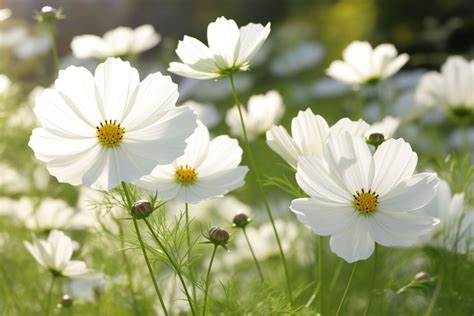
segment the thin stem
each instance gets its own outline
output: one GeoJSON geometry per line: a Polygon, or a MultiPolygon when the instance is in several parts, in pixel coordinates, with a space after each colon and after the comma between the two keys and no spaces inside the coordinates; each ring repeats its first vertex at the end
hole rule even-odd
{"type": "Polygon", "coordinates": [[[50,309],[52,297],[53,290],[56,278],[56,276],[52,274],[51,275],[51,280],[48,291],[46,303],[45,310],[45,315],[50,315],[50,309]]]}
{"type": "Polygon", "coordinates": [[[354,119],[357,120],[363,118],[364,114],[364,110],[365,104],[366,102],[363,87],[363,85],[356,90],[356,104],[355,115],[354,119]]]}
{"type": "MultiPolygon", "coordinates": [[[[4,262],[0,263],[0,269],[2,273],[4,280],[4,282],[7,288],[7,292],[10,293],[14,293],[15,291],[12,282],[6,269],[4,268],[3,263],[7,264],[5,263],[7,262],[4,262]]],[[[22,314],[21,311],[21,309],[16,298],[13,295],[12,300],[13,304],[18,314],[22,314]]]]}
{"type": "Polygon", "coordinates": [[[377,85],[376,90],[377,88],[377,99],[380,111],[380,118],[383,119],[387,113],[387,107],[386,102],[383,95],[383,87],[382,82],[384,81],[380,81],[377,85]]]}
{"type": "Polygon", "coordinates": [[[207,272],[206,280],[205,285],[204,299],[203,308],[203,314],[201,315],[205,316],[206,314],[207,297],[208,297],[209,284],[211,271],[212,266],[215,256],[218,246],[216,245],[214,245],[214,247],[211,258],[209,264],[207,272]]]}
{"type": "Polygon", "coordinates": [[[346,299],[350,288],[352,283],[353,277],[354,277],[357,265],[357,262],[356,262],[354,263],[353,264],[352,271],[347,284],[342,298],[339,304],[336,314],[336,316],[339,316],[342,310],[346,299]]]}
{"type": "Polygon", "coordinates": [[[135,315],[139,315],[140,313],[139,305],[136,296],[134,288],[133,279],[132,268],[131,270],[130,264],[125,252],[125,246],[124,233],[122,225],[118,220],[117,223],[119,227],[119,232],[120,236],[121,248],[122,259],[124,263],[126,271],[129,290],[131,295],[133,307],[135,315]]]}
{"type": "Polygon", "coordinates": [[[261,181],[257,166],[256,165],[248,138],[240,102],[237,94],[232,73],[229,77],[234,101],[236,103],[238,110],[246,148],[246,153],[250,167],[262,197],[267,215],[271,223],[278,246],[281,259],[284,270],[286,281],[289,301],[291,306],[293,305],[292,292],[290,282],[289,274],[287,266],[285,257],[278,232],[276,228],[272,213],[269,204],[266,194],[261,181]]]}
{"type": "Polygon", "coordinates": [[[192,299],[188,290],[186,284],[178,266],[165,247],[154,231],[151,225],[147,219],[145,218],[144,220],[149,230],[156,242],[170,262],[174,269],[182,285],[188,301],[192,314],[192,315],[196,315],[195,314],[194,308],[192,303],[192,299]]]}
{"type": "Polygon", "coordinates": [[[440,294],[443,281],[443,278],[444,276],[442,271],[437,282],[436,287],[434,291],[433,295],[431,299],[428,307],[424,315],[427,316],[433,315],[432,314],[432,312],[436,304],[436,302],[440,294]]]}
{"type": "MultiPolygon", "coordinates": [[[[140,245],[146,264],[151,278],[157,295],[163,309],[165,315],[167,316],[168,314],[167,310],[160,291],[152,268],[147,254],[143,240],[140,233],[139,226],[136,219],[133,217],[133,222],[137,237],[139,241],[140,245]]],[[[128,209],[130,209],[132,205],[132,202],[128,188],[124,182],[122,182],[122,186],[126,198],[128,209]]]]}
{"type": "Polygon", "coordinates": [[[318,268],[319,286],[320,292],[319,296],[320,304],[320,315],[323,316],[325,311],[324,300],[324,291],[325,291],[324,287],[323,266],[323,237],[319,235],[318,242],[318,268]]]}
{"type": "Polygon", "coordinates": [[[368,315],[369,310],[373,299],[374,292],[376,280],[376,276],[377,262],[378,245],[376,244],[375,243],[374,256],[373,263],[372,278],[370,291],[369,293],[369,297],[368,301],[367,306],[364,312],[364,316],[368,315]]]}
{"type": "Polygon", "coordinates": [[[250,251],[254,261],[260,277],[263,284],[264,280],[263,274],[262,272],[258,261],[254,252],[253,247],[252,247],[245,228],[244,226],[242,229],[250,251]]]}
{"type": "Polygon", "coordinates": [[[192,267],[191,260],[191,240],[190,236],[189,219],[189,204],[185,202],[185,219],[186,229],[187,249],[187,255],[189,263],[189,272],[192,282],[193,299],[196,301],[197,294],[196,293],[196,287],[194,281],[194,271],[192,267]]]}
{"type": "Polygon", "coordinates": [[[143,240],[142,240],[138,224],[136,219],[133,219],[133,222],[143,255],[151,278],[153,283],[154,288],[164,312],[165,315],[168,315],[168,313],[163,299],[154,275],[153,269],[152,268],[147,254],[146,251],[143,240]]]}
{"type": "Polygon", "coordinates": [[[53,21],[47,23],[49,32],[50,34],[52,45],[53,58],[56,72],[56,76],[58,74],[60,69],[58,52],[57,48],[56,35],[56,29],[55,22],[53,21]]]}

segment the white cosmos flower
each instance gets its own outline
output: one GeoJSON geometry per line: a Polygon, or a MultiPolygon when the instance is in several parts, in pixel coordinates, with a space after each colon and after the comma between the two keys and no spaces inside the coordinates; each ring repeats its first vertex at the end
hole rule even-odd
{"type": "Polygon", "coordinates": [[[349,263],[369,258],[374,250],[375,242],[385,246],[408,246],[414,244],[418,237],[433,228],[440,221],[432,217],[420,215],[414,212],[424,206],[432,200],[436,192],[436,187],[439,181],[436,174],[430,173],[413,174],[417,163],[417,156],[403,139],[390,139],[382,143],[374,154],[362,138],[353,136],[345,132],[341,137],[329,138],[322,157],[301,157],[298,161],[296,178],[299,186],[311,197],[293,200],[290,207],[300,221],[310,228],[318,235],[331,236],[330,249],[349,263]]]}
{"type": "Polygon", "coordinates": [[[441,73],[432,71],[425,74],[417,88],[416,93],[416,100],[417,104],[428,107],[435,107],[455,111],[466,111],[474,113],[474,60],[468,61],[460,56],[450,56],[441,68],[441,73]]]}
{"type": "Polygon", "coordinates": [[[10,79],[5,75],[4,74],[0,74],[0,94],[6,94],[12,85],[12,83],[10,79]]]}
{"type": "Polygon", "coordinates": [[[378,122],[372,124],[366,133],[366,137],[370,136],[370,134],[375,133],[379,133],[384,135],[385,139],[392,138],[395,133],[397,130],[400,124],[400,119],[392,117],[393,116],[386,116],[382,121],[378,122]]]}
{"type": "Polygon", "coordinates": [[[155,30],[152,25],[147,24],[134,29],[127,27],[118,27],[105,33],[103,37],[90,34],[82,35],[74,37],[71,43],[71,48],[75,57],[79,59],[93,57],[103,59],[110,57],[116,57],[139,54],[152,48],[160,42],[161,36],[155,30]]]}
{"type": "MultiPolygon", "coordinates": [[[[250,97],[247,105],[248,111],[242,106],[242,115],[245,122],[247,134],[250,140],[268,131],[273,125],[278,123],[283,116],[285,110],[282,97],[277,91],[272,90],[263,95],[255,95],[250,97]]],[[[240,118],[237,106],[235,105],[226,112],[225,120],[231,131],[231,135],[239,136],[243,135],[240,118]]]]}
{"type": "Polygon", "coordinates": [[[0,22],[2,22],[6,20],[11,17],[12,13],[10,9],[8,8],[3,8],[5,9],[0,9],[0,22]]]}
{"type": "Polygon", "coordinates": [[[326,72],[329,76],[352,85],[368,84],[385,79],[393,75],[401,69],[405,65],[409,58],[407,54],[398,55],[396,48],[391,44],[381,44],[374,48],[367,42],[353,41],[343,52],[343,61],[333,61],[330,65],[326,72]]]}
{"type": "Polygon", "coordinates": [[[295,168],[299,157],[302,156],[321,156],[328,136],[335,137],[346,131],[355,136],[363,137],[370,126],[362,120],[352,121],[346,118],[341,119],[331,127],[321,115],[315,115],[309,107],[306,111],[299,111],[297,117],[293,118],[291,126],[292,136],[290,136],[287,130],[282,126],[275,126],[268,130],[266,134],[267,142],[268,146],[279,155],[291,166],[295,168]]]}
{"type": "Polygon", "coordinates": [[[217,78],[230,72],[237,71],[245,71],[249,69],[251,59],[262,45],[270,33],[270,22],[265,26],[258,24],[251,23],[239,29],[235,21],[231,19],[229,21],[224,17],[218,17],[215,22],[210,23],[207,30],[208,46],[196,39],[188,36],[184,36],[183,40],[179,42],[176,52],[182,62],[174,62],[170,63],[169,71],[182,76],[198,79],[206,79],[217,78]]]}
{"type": "Polygon", "coordinates": [[[34,130],[29,143],[37,158],[46,163],[49,172],[60,181],[75,185],[84,184],[93,188],[110,189],[118,185],[122,181],[132,181],[150,173],[156,165],[169,163],[182,154],[186,146],[185,139],[191,135],[196,126],[195,115],[189,108],[176,108],[175,104],[178,97],[177,87],[168,76],[157,73],[149,75],[140,83],[138,72],[130,64],[119,59],[109,58],[106,62],[99,65],[93,75],[85,68],[72,66],[60,72],[54,89],[46,89],[42,96],[38,97],[34,111],[43,126],[34,130]]]}
{"type": "Polygon", "coordinates": [[[201,121],[206,127],[210,128],[214,127],[219,123],[221,119],[221,115],[217,110],[214,105],[207,103],[201,103],[191,100],[189,100],[181,104],[181,106],[185,106],[190,108],[194,111],[197,116],[197,119],[201,121]]]}
{"type": "Polygon", "coordinates": [[[180,202],[196,203],[206,199],[221,196],[243,185],[245,176],[248,170],[247,166],[240,166],[242,151],[236,140],[224,135],[210,140],[209,133],[206,127],[198,120],[198,126],[192,136],[186,140],[188,144],[183,155],[170,164],[157,166],[150,175],[146,176],[134,182],[138,185],[149,190],[157,191],[159,197],[165,200],[169,200],[176,197],[180,202]]]}
{"type": "Polygon", "coordinates": [[[61,231],[55,230],[50,232],[47,240],[39,240],[33,237],[33,244],[24,241],[24,245],[37,262],[43,267],[55,274],[70,278],[88,279],[97,277],[97,273],[87,267],[86,262],[71,259],[73,252],[73,241],[61,231]]]}

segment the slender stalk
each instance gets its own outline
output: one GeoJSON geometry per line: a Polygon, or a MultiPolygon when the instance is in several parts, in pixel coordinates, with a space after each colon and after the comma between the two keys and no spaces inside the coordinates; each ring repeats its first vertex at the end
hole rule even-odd
{"type": "Polygon", "coordinates": [[[153,283],[154,288],[159,300],[162,307],[165,315],[168,315],[168,313],[163,299],[160,291],[152,268],[142,239],[141,236],[138,224],[136,219],[133,219],[133,221],[136,232],[142,251],[149,273],[153,283]]]}
{"type": "Polygon", "coordinates": [[[238,97],[234,82],[232,73],[229,77],[234,101],[236,103],[238,110],[246,148],[246,155],[248,159],[249,164],[262,197],[265,207],[265,209],[271,223],[278,246],[281,259],[284,270],[286,280],[288,296],[290,305],[293,305],[292,291],[291,288],[289,274],[287,265],[280,238],[277,230],[275,224],[266,193],[263,187],[258,170],[251,148],[250,143],[248,139],[246,128],[244,120],[242,113],[241,104],[238,97]]]}
{"type": "Polygon", "coordinates": [[[319,297],[320,303],[320,315],[323,316],[325,311],[324,298],[324,291],[325,291],[324,287],[323,266],[323,237],[319,235],[318,242],[318,268],[319,286],[318,284],[320,291],[319,297]]]}
{"type": "Polygon", "coordinates": [[[254,261],[259,274],[260,278],[263,284],[264,280],[263,274],[262,272],[258,261],[254,252],[253,247],[252,247],[245,228],[244,226],[242,229],[250,251],[254,261]]]}
{"type": "Polygon", "coordinates": [[[353,264],[352,271],[347,284],[341,300],[338,307],[336,314],[336,316],[339,316],[344,306],[344,304],[351,286],[355,273],[357,266],[357,262],[356,262],[354,263],[353,264]]]}
{"type": "Polygon", "coordinates": [[[377,85],[376,89],[377,91],[377,99],[380,111],[380,118],[383,119],[387,113],[387,107],[386,102],[383,95],[383,87],[382,82],[384,81],[380,81],[377,85]]]}
{"type": "MultiPolygon", "coordinates": [[[[2,273],[4,279],[4,283],[6,286],[8,294],[9,293],[13,293],[15,292],[12,281],[6,269],[4,268],[3,263],[7,264],[5,263],[7,262],[1,262],[0,265],[0,270],[2,273]]],[[[14,297],[16,296],[10,296],[8,297],[13,299],[12,300],[14,306],[16,310],[18,315],[22,314],[21,311],[21,309],[18,303],[18,300],[14,297]]]]}
{"type": "Polygon", "coordinates": [[[374,254],[373,265],[372,276],[371,287],[370,289],[368,303],[363,315],[365,316],[368,315],[369,310],[373,299],[374,292],[376,280],[377,259],[378,248],[377,244],[375,244],[374,254]]]}
{"type": "Polygon", "coordinates": [[[49,32],[50,34],[52,45],[53,58],[56,72],[56,76],[58,74],[60,69],[58,51],[57,47],[56,34],[56,28],[55,21],[51,21],[47,23],[49,32]]]}
{"type": "Polygon", "coordinates": [[[53,290],[56,278],[56,276],[52,274],[51,275],[51,280],[48,291],[46,303],[45,310],[45,315],[50,315],[50,309],[52,297],[53,290]]]}
{"type": "Polygon", "coordinates": [[[185,221],[186,227],[187,249],[187,255],[189,262],[189,272],[192,282],[193,299],[196,301],[197,294],[196,291],[196,287],[194,281],[194,271],[191,262],[191,241],[190,237],[189,220],[189,204],[185,202],[185,221]]]}
{"type": "Polygon", "coordinates": [[[207,272],[206,280],[205,285],[204,299],[203,308],[203,314],[201,315],[205,316],[206,314],[206,309],[209,286],[210,276],[212,266],[215,256],[218,246],[216,245],[214,245],[214,247],[211,258],[209,264],[207,272]]]}
{"type": "Polygon", "coordinates": [[[121,245],[121,249],[122,259],[125,266],[126,271],[129,290],[131,295],[134,312],[135,316],[140,314],[140,310],[138,302],[136,296],[134,288],[133,279],[132,269],[131,269],[129,261],[124,250],[125,246],[124,233],[122,225],[118,220],[117,223],[119,228],[119,232],[121,245]]]}
{"type": "Polygon", "coordinates": [[[192,299],[188,290],[186,284],[178,266],[165,247],[154,231],[151,225],[147,219],[145,218],[144,220],[150,232],[157,243],[170,262],[174,269],[182,285],[188,301],[192,314],[192,315],[196,315],[195,314],[194,308],[192,303],[192,299]]]}
{"type": "Polygon", "coordinates": [[[363,86],[360,86],[356,91],[356,98],[357,102],[356,104],[355,115],[354,120],[358,120],[364,117],[364,110],[365,104],[366,102],[364,93],[363,86]]]}
{"type": "MultiPolygon", "coordinates": [[[[143,240],[141,236],[139,226],[136,219],[134,217],[133,222],[134,226],[140,245],[146,264],[156,293],[163,309],[165,315],[167,316],[168,314],[166,307],[154,275],[154,273],[149,260],[143,240]]],[[[130,209],[132,205],[132,202],[128,188],[124,182],[122,182],[122,186],[127,202],[128,208],[130,209]]]]}
{"type": "Polygon", "coordinates": [[[433,315],[432,314],[432,312],[436,304],[436,302],[440,294],[444,276],[443,272],[442,271],[437,282],[436,287],[434,291],[433,295],[431,299],[428,307],[424,315],[427,316],[433,315]]]}

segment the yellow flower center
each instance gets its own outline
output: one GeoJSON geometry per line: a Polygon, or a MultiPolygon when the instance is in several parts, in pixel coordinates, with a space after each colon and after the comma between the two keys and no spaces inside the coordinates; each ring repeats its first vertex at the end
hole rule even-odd
{"type": "Polygon", "coordinates": [[[119,122],[118,124],[116,120],[105,120],[105,123],[100,123],[100,125],[96,127],[96,135],[99,141],[103,146],[110,147],[114,146],[120,143],[122,139],[125,132],[125,128],[121,127],[119,122]]]}
{"type": "Polygon", "coordinates": [[[195,168],[191,167],[187,164],[185,166],[181,165],[176,169],[175,174],[177,181],[181,182],[183,184],[189,184],[194,183],[197,179],[198,172],[197,172],[195,168]]]}
{"type": "Polygon", "coordinates": [[[353,202],[356,209],[358,211],[363,214],[367,214],[367,215],[372,213],[377,210],[376,209],[378,204],[378,199],[379,195],[374,192],[372,192],[370,188],[368,192],[365,192],[363,188],[360,193],[358,190],[353,196],[353,202]]]}

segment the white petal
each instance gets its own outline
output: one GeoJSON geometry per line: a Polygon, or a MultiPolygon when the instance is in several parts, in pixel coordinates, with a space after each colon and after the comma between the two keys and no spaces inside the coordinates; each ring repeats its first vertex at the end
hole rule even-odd
{"type": "Polygon", "coordinates": [[[73,250],[72,240],[61,231],[54,230],[49,233],[48,242],[51,246],[53,250],[52,256],[53,262],[53,266],[61,270],[66,264],[72,256],[73,250]]]}
{"type": "Polygon", "coordinates": [[[120,184],[122,180],[120,171],[115,155],[113,147],[112,149],[103,149],[100,155],[97,156],[97,159],[92,165],[84,174],[82,179],[84,184],[94,189],[105,190],[109,190],[115,187],[120,184]]]}
{"type": "Polygon", "coordinates": [[[381,195],[379,199],[380,203],[378,207],[380,210],[387,211],[397,211],[399,212],[416,210],[426,205],[434,198],[439,179],[435,173],[421,173],[401,182],[384,195],[381,195]]]}
{"type": "Polygon", "coordinates": [[[338,204],[347,205],[352,202],[352,194],[331,175],[327,163],[316,157],[306,157],[302,156],[298,160],[296,178],[298,184],[309,196],[330,204],[338,204]]]}
{"type": "Polygon", "coordinates": [[[390,44],[380,44],[373,50],[372,57],[372,61],[375,73],[382,75],[387,65],[393,61],[397,55],[397,51],[394,45],[390,44]]]}
{"type": "Polygon", "coordinates": [[[354,223],[346,230],[337,235],[332,236],[330,239],[330,249],[349,263],[352,263],[359,260],[364,260],[370,257],[373,252],[375,247],[375,243],[371,235],[370,230],[369,219],[364,215],[358,215],[354,223]]]}
{"type": "Polygon", "coordinates": [[[358,121],[353,121],[347,118],[342,118],[335,123],[330,129],[329,133],[330,137],[337,137],[343,135],[346,131],[351,135],[360,137],[364,136],[367,131],[370,127],[370,125],[360,118],[358,121]]]}
{"type": "Polygon", "coordinates": [[[372,61],[372,52],[373,50],[370,44],[367,42],[353,41],[343,52],[343,58],[346,64],[354,70],[364,80],[368,79],[376,75],[373,68],[372,61]]]}
{"type": "Polygon", "coordinates": [[[409,58],[408,54],[401,54],[387,65],[382,74],[382,78],[384,79],[389,77],[395,74],[396,73],[408,62],[409,58]]]}
{"type": "Polygon", "coordinates": [[[207,67],[210,65],[205,61],[201,61],[191,66],[186,64],[176,62],[172,62],[169,66],[168,71],[176,74],[182,76],[195,79],[208,79],[217,78],[221,76],[221,74],[213,68],[207,67]]]}
{"type": "Polygon", "coordinates": [[[123,123],[130,109],[129,101],[134,97],[134,93],[136,88],[140,82],[138,72],[135,68],[131,67],[129,62],[116,58],[108,58],[105,63],[100,64],[95,71],[95,80],[98,92],[100,94],[105,112],[103,116],[107,119],[117,120],[121,123],[123,123]]]}
{"type": "Polygon", "coordinates": [[[296,168],[297,161],[300,154],[300,150],[285,128],[281,126],[275,126],[266,132],[266,142],[269,147],[275,152],[283,158],[288,164],[294,168],[296,168]]]}
{"type": "Polygon", "coordinates": [[[210,142],[207,156],[203,162],[199,167],[199,172],[204,175],[205,175],[235,167],[239,165],[241,161],[243,152],[239,145],[237,140],[230,138],[226,135],[222,135],[215,138],[210,142]]]}
{"type": "Polygon", "coordinates": [[[313,230],[316,234],[325,236],[338,234],[348,229],[349,227],[355,220],[358,215],[351,205],[344,206],[339,204],[330,204],[318,201],[317,199],[307,198],[293,200],[289,208],[297,215],[298,220],[313,230]]]}
{"type": "MultiPolygon", "coordinates": [[[[209,132],[207,128],[199,121],[197,121],[198,125],[194,132],[186,141],[187,145],[183,155],[176,160],[176,164],[179,165],[187,164],[194,167],[198,168],[203,162],[206,158],[208,154],[210,142],[209,132]]],[[[228,152],[225,153],[228,154],[228,152]]]]}
{"type": "Polygon", "coordinates": [[[218,69],[214,61],[214,58],[211,50],[200,41],[192,37],[184,36],[183,40],[179,42],[177,47],[176,52],[178,56],[184,64],[186,64],[192,67],[194,65],[199,63],[200,67],[207,69],[207,72],[216,73],[218,69]]]}
{"type": "Polygon", "coordinates": [[[168,165],[164,166],[157,166],[150,175],[145,176],[137,180],[133,183],[152,192],[157,192],[159,197],[164,200],[169,200],[175,197],[178,193],[181,187],[181,186],[176,180],[175,173],[175,169],[173,165],[168,165]]]}
{"type": "Polygon", "coordinates": [[[234,66],[239,48],[238,46],[240,35],[240,33],[237,25],[233,19],[228,20],[224,17],[218,17],[215,22],[209,24],[207,31],[208,44],[214,56],[215,61],[219,68],[224,69],[234,66]]]}
{"type": "Polygon", "coordinates": [[[133,32],[133,40],[130,46],[131,53],[139,53],[147,50],[155,46],[159,43],[161,39],[160,35],[156,33],[152,25],[147,24],[136,28],[133,32]]]}
{"type": "Polygon", "coordinates": [[[329,127],[324,118],[319,115],[314,115],[309,107],[307,110],[299,112],[297,117],[292,120],[291,131],[292,129],[292,135],[295,142],[299,147],[302,155],[306,156],[313,155],[321,157],[323,150],[329,131],[329,127]]]}
{"type": "Polygon", "coordinates": [[[72,40],[71,44],[71,48],[74,56],[80,59],[92,57],[102,58],[109,57],[106,54],[106,45],[103,39],[95,35],[86,34],[86,35],[75,36],[72,40]]]}
{"type": "Polygon", "coordinates": [[[32,245],[31,243],[24,241],[24,245],[28,251],[40,265],[46,268],[48,267],[47,264],[42,255],[38,250],[35,242],[35,245],[32,245]]]}
{"type": "Polygon", "coordinates": [[[417,161],[417,156],[415,152],[413,152],[410,145],[402,139],[389,139],[380,145],[374,155],[375,173],[372,188],[376,192],[381,196],[383,196],[389,192],[392,188],[402,181],[411,177],[416,167],[417,161]]]}
{"type": "Polygon", "coordinates": [[[326,72],[327,75],[337,80],[350,84],[355,84],[360,83],[364,80],[359,73],[353,69],[348,65],[341,61],[333,61],[330,65],[326,72]]]}
{"type": "Polygon", "coordinates": [[[82,279],[92,279],[97,277],[97,273],[87,267],[86,262],[74,260],[69,262],[62,272],[63,275],[71,278],[82,279]]]}
{"type": "Polygon", "coordinates": [[[241,65],[249,62],[267,38],[270,32],[270,22],[265,27],[260,24],[249,23],[249,24],[245,26],[240,28],[239,47],[238,57],[236,63],[237,65],[241,65]]]}

